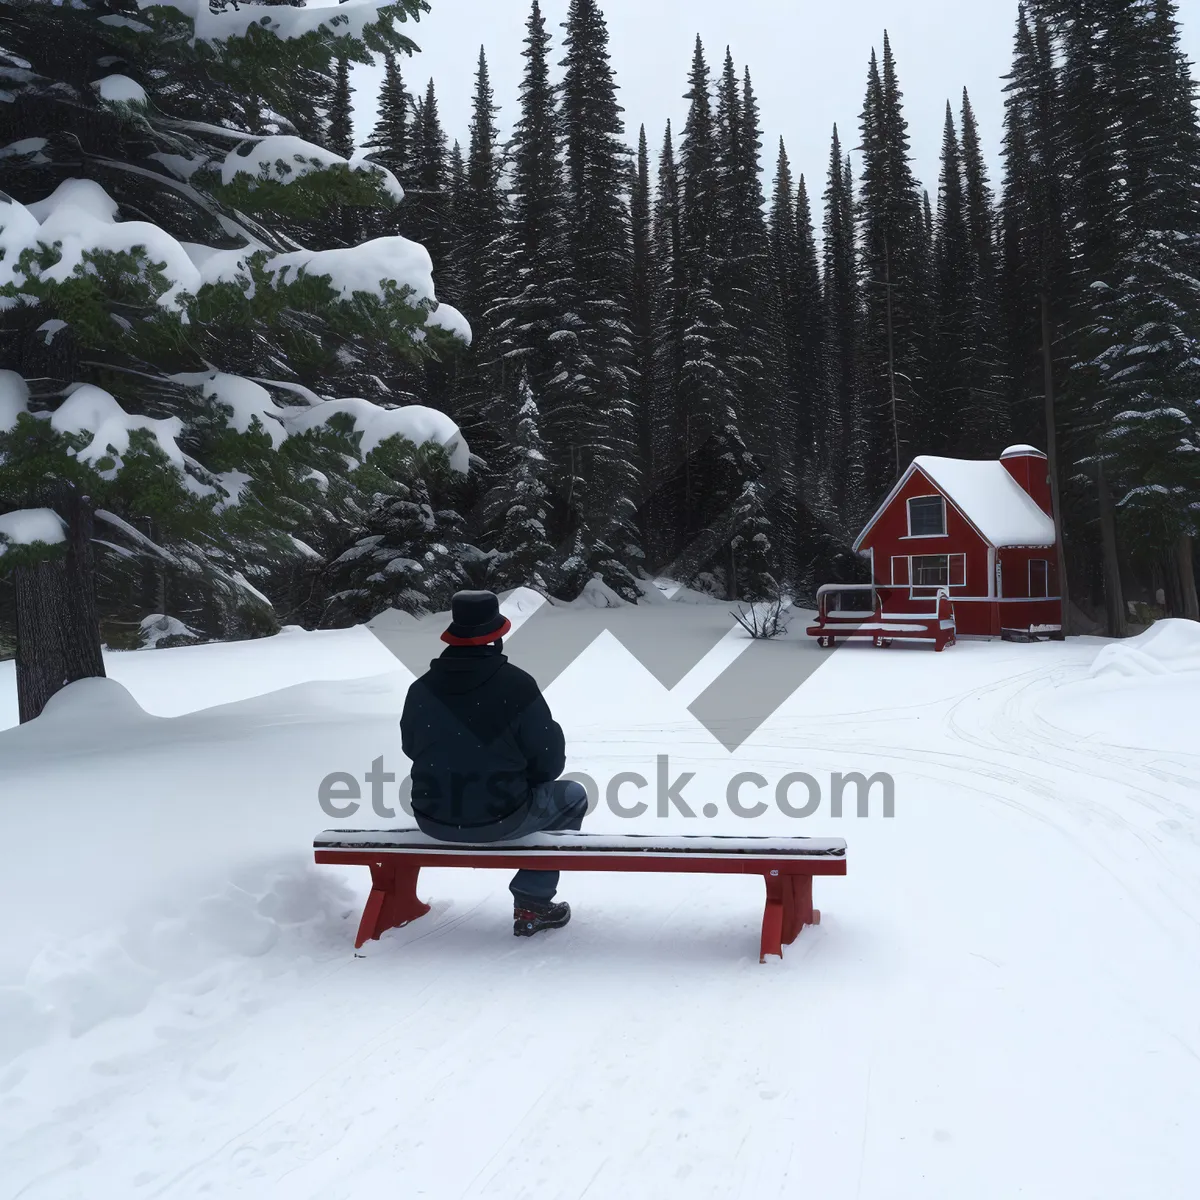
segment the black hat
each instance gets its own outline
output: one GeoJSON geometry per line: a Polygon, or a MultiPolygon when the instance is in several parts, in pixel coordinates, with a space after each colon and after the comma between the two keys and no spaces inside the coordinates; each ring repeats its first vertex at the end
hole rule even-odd
{"type": "Polygon", "coordinates": [[[452,623],[441,636],[442,641],[455,646],[481,646],[500,640],[511,628],[511,621],[500,614],[498,597],[490,591],[460,591],[452,597],[452,623]]]}

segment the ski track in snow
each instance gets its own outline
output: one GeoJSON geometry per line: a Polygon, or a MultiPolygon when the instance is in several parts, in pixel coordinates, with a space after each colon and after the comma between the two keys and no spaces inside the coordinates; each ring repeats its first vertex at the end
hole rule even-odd
{"type": "MultiPolygon", "coordinates": [[[[673,771],[706,769],[722,782],[737,770],[889,770],[897,780],[897,817],[808,821],[800,832],[847,837],[850,875],[816,882],[823,921],[765,967],[756,960],[763,885],[754,878],[564,875],[576,916],[568,930],[515,944],[502,877],[490,872],[427,871],[419,890],[434,906],[428,917],[351,952],[367,873],[309,866],[302,846],[284,863],[241,873],[238,884],[261,912],[305,898],[263,954],[228,956],[158,987],[141,1010],[47,1042],[0,1069],[0,1196],[45,1200],[106,1197],[362,1197],[388,1187],[409,1198],[790,1197],[974,1200],[1191,1197],[1200,1161],[1190,1130],[1200,1117],[1200,756],[1177,749],[1081,742],[1044,715],[1086,681],[1095,646],[961,646],[942,655],[852,647],[838,653],[732,758],[676,705],[638,697],[644,680],[628,677],[630,704],[619,711],[579,687],[593,672],[600,694],[627,665],[603,646],[581,657],[550,695],[572,738],[572,757],[599,776],[670,747],[673,771]]],[[[306,719],[300,706],[258,733],[270,754],[306,719]]],[[[726,817],[703,832],[746,832],[746,824],[726,817]]],[[[597,812],[594,827],[630,829],[597,812]]],[[[762,833],[789,830],[780,817],[762,833]]]]}

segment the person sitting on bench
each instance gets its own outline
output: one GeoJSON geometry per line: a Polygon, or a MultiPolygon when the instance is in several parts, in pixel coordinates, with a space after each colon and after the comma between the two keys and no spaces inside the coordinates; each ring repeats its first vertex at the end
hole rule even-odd
{"type": "MultiPolygon", "coordinates": [[[[565,739],[533,677],[512,664],[502,652],[503,637],[511,627],[492,591],[463,591],[452,597],[452,622],[441,638],[448,647],[408,689],[401,721],[403,751],[412,761],[412,809],[419,829],[433,838],[450,843],[482,843],[512,839],[540,831],[579,830],[587,810],[587,793],[580,783],[559,778],[565,766],[565,739]]],[[[514,900],[514,935],[523,936],[566,925],[570,918],[569,904],[553,902],[559,880],[558,871],[522,869],[509,884],[514,900]]]]}

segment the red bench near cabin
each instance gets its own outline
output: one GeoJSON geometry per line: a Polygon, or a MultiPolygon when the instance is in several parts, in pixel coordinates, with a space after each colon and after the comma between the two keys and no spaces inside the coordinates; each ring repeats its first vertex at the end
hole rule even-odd
{"type": "Polygon", "coordinates": [[[355,947],[427,914],[429,906],[417,897],[417,882],[421,867],[513,870],[535,862],[551,870],[762,875],[766,890],[759,961],[769,953],[782,956],[782,945],[792,943],[805,925],[819,924],[821,912],[813,907],[812,884],[814,875],[846,875],[846,842],[841,839],[698,836],[674,837],[580,833],[538,833],[516,841],[466,845],[440,842],[414,829],[390,831],[328,830],[313,841],[317,864],[363,865],[371,869],[372,886],[358,931],[355,947]]]}
{"type": "Polygon", "coordinates": [[[816,623],[806,629],[807,636],[816,637],[819,647],[826,649],[833,647],[838,639],[869,638],[877,648],[887,647],[894,639],[909,640],[931,643],[937,652],[956,643],[956,625],[953,604],[946,589],[939,589],[934,596],[912,601],[908,588],[880,585],[830,584],[818,588],[816,623]]]}

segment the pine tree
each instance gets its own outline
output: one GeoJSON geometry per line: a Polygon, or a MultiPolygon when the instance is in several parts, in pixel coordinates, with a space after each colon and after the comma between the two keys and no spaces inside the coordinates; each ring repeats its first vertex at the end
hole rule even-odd
{"type": "Polygon", "coordinates": [[[635,174],[630,203],[632,242],[632,282],[630,296],[630,323],[633,340],[633,363],[636,374],[633,396],[637,433],[636,464],[643,483],[642,492],[644,499],[639,513],[641,542],[648,554],[655,531],[654,481],[658,478],[659,466],[656,456],[655,417],[655,370],[654,366],[655,324],[654,302],[655,282],[649,158],[645,126],[640,127],[635,174]]]}
{"type": "Polygon", "coordinates": [[[864,403],[863,428],[866,477],[874,491],[883,492],[898,476],[919,446],[923,426],[928,349],[930,288],[921,194],[910,166],[909,141],[893,53],[885,33],[882,69],[872,54],[862,124],[863,171],[859,207],[865,321],[862,346],[864,403]]]}
{"type": "Polygon", "coordinates": [[[349,59],[343,55],[337,61],[329,115],[326,141],[329,149],[347,160],[354,155],[351,92],[349,82],[349,59]]]}
{"type": "Polygon", "coordinates": [[[768,226],[771,275],[773,286],[773,304],[778,317],[784,364],[784,386],[787,403],[795,422],[797,447],[803,446],[812,431],[801,432],[799,359],[801,334],[799,319],[800,257],[797,208],[792,173],[784,142],[780,140],[768,226]]]}
{"type": "Polygon", "coordinates": [[[559,123],[553,87],[549,77],[548,49],[550,40],[540,8],[535,0],[528,23],[525,76],[521,86],[520,113],[509,150],[512,162],[511,201],[507,211],[500,273],[507,293],[497,304],[494,316],[504,387],[510,377],[515,385],[524,370],[531,372],[531,384],[543,398],[543,406],[555,406],[551,381],[564,350],[562,343],[573,341],[574,333],[565,332],[567,272],[561,167],[557,155],[559,123]]]}
{"type": "Polygon", "coordinates": [[[823,231],[823,286],[826,321],[824,351],[825,402],[817,433],[818,445],[822,447],[826,478],[816,503],[821,521],[842,544],[849,544],[869,501],[864,476],[864,440],[861,435],[862,404],[859,347],[861,316],[858,262],[854,223],[853,179],[848,158],[844,158],[836,125],[832,140],[828,182],[824,197],[825,211],[823,231]]]}
{"type": "Polygon", "coordinates": [[[935,306],[929,384],[932,395],[924,414],[926,418],[919,442],[927,452],[944,453],[961,449],[962,432],[970,404],[972,371],[976,349],[972,336],[976,283],[969,228],[965,208],[965,194],[959,145],[952,110],[947,102],[942,152],[942,164],[934,247],[935,275],[935,306]]]}
{"type": "Polygon", "coordinates": [[[964,88],[961,117],[961,144],[964,179],[964,201],[974,285],[970,318],[971,369],[963,432],[965,449],[969,456],[995,457],[1008,442],[1009,418],[1003,400],[1004,379],[999,360],[999,330],[996,215],[975,117],[968,93],[964,88]]]}
{"type": "Polygon", "coordinates": [[[1115,508],[1128,541],[1152,567],[1161,562],[1165,590],[1176,613],[1200,620],[1193,541],[1200,525],[1200,419],[1195,397],[1200,396],[1200,229],[1200,131],[1194,107],[1195,85],[1180,50],[1175,5],[1164,0],[1133,12],[1120,12],[1109,31],[1113,78],[1106,83],[1115,100],[1114,120],[1127,198],[1106,322],[1097,330],[1100,429],[1095,454],[1115,492],[1115,508]]]}
{"type": "Polygon", "coordinates": [[[794,190],[787,152],[781,138],[769,223],[771,266],[775,290],[773,302],[783,347],[783,394],[790,413],[787,426],[791,431],[791,473],[785,506],[793,516],[791,532],[793,573],[807,573],[814,553],[812,519],[807,509],[817,493],[819,468],[816,441],[816,422],[824,396],[821,349],[824,319],[820,272],[808,196],[803,176],[794,190]]]}
{"type": "Polygon", "coordinates": [[[493,539],[496,555],[491,583],[497,588],[531,586],[545,592],[550,588],[554,550],[548,539],[552,505],[549,481],[550,464],[540,435],[538,407],[527,371],[522,374],[518,389],[518,404],[511,435],[513,464],[485,500],[486,516],[496,532],[493,539]]]}
{"type": "MultiPolygon", "coordinates": [[[[434,84],[431,78],[411,122],[411,166],[405,206],[407,227],[413,240],[425,245],[436,263],[443,262],[452,237],[449,225],[449,180],[445,134],[441,126],[434,84]]],[[[451,297],[452,288],[445,293],[451,297]]]]}
{"type": "Polygon", "coordinates": [[[464,277],[463,308],[468,317],[481,325],[495,300],[494,257],[502,231],[503,201],[500,189],[502,162],[496,120],[499,109],[495,104],[485,52],[481,46],[478,62],[465,174],[461,196],[456,205],[456,222],[462,245],[459,253],[464,277]]]}
{"type": "Polygon", "coordinates": [[[391,608],[417,614],[448,609],[453,594],[467,583],[463,562],[468,555],[461,517],[444,495],[452,486],[444,455],[416,453],[404,479],[392,492],[377,494],[360,527],[354,531],[345,549],[332,561],[321,579],[326,595],[319,624],[325,628],[362,623],[391,608]]]}
{"type": "MultiPolygon", "coordinates": [[[[134,24],[97,21],[111,6],[84,0],[72,7],[16,2],[5,9],[5,60],[26,64],[5,83],[17,100],[3,106],[8,142],[35,139],[44,151],[6,157],[0,220],[7,252],[0,266],[0,336],[5,364],[0,511],[53,508],[66,526],[65,542],[7,548],[2,560],[18,594],[18,681],[22,719],[33,717],[65,680],[103,673],[97,621],[114,606],[137,605],[141,574],[159,578],[190,619],[214,612],[212,633],[271,629],[276,619],[262,598],[299,558],[299,541],[335,536],[370,484],[395,485],[387,475],[408,420],[366,400],[327,400],[311,391],[345,379],[344,361],[420,356],[446,341],[458,315],[436,309],[429,280],[391,240],[325,253],[299,249],[284,228],[343,203],[383,209],[394,202],[395,183],[383,170],[331,158],[327,149],[300,144],[278,115],[292,105],[291,85],[301,67],[333,80],[338,59],[369,60],[366,42],[348,35],[344,8],[296,27],[292,9],[273,10],[244,35],[190,38],[188,20],[172,9],[148,7],[134,24]],[[108,74],[93,87],[75,87],[82,62],[121,65],[139,77],[108,74]],[[365,441],[366,423],[374,423],[378,445],[365,441]],[[163,565],[143,573],[144,554],[163,565]],[[377,263],[377,284],[360,269],[377,263]]],[[[391,28],[392,12],[358,12],[371,45],[401,51],[411,46],[391,28]]]]}
{"type": "Polygon", "coordinates": [[[632,404],[632,350],[629,316],[632,245],[628,212],[625,202],[629,176],[628,153],[621,141],[622,124],[608,48],[608,28],[596,0],[571,0],[564,26],[566,52],[561,94],[567,244],[574,278],[573,306],[580,320],[572,386],[575,393],[567,436],[553,447],[567,471],[566,502],[578,512],[590,568],[623,597],[636,602],[641,594],[630,572],[643,560],[636,527],[640,484],[633,452],[637,432],[632,404]]]}
{"type": "Polygon", "coordinates": [[[677,483],[682,459],[679,434],[683,427],[679,391],[681,373],[686,287],[683,271],[681,192],[670,121],[668,121],[659,158],[653,217],[653,310],[655,319],[651,426],[655,470],[644,486],[656,536],[647,551],[653,565],[658,566],[673,560],[682,548],[683,530],[677,483]]]}
{"type": "Polygon", "coordinates": [[[746,456],[737,425],[737,397],[726,368],[728,325],[713,292],[717,276],[721,209],[720,148],[713,114],[709,72],[700,41],[697,37],[689,83],[689,111],[680,145],[681,205],[680,275],[682,294],[678,396],[682,457],[676,482],[676,509],[680,517],[681,574],[688,578],[723,564],[726,526],[744,481],[738,466],[746,456]]]}
{"type": "Polygon", "coordinates": [[[798,463],[812,462],[816,451],[815,441],[820,407],[825,392],[822,372],[825,319],[820,266],[810,203],[805,178],[802,174],[798,184],[796,208],[797,265],[794,289],[794,319],[796,332],[795,371],[797,403],[796,431],[798,463]]]}
{"type": "MultiPolygon", "coordinates": [[[[390,170],[408,194],[414,142],[417,132],[413,118],[413,106],[412,99],[405,87],[399,64],[395,55],[387,55],[384,78],[377,100],[377,118],[371,134],[364,147],[371,159],[390,170]]],[[[411,196],[405,208],[411,210],[411,196]]],[[[436,106],[432,112],[436,121],[436,106]]]]}
{"type": "Polygon", "coordinates": [[[497,113],[485,51],[481,46],[475,79],[469,140],[465,163],[457,146],[451,156],[452,232],[452,277],[461,308],[474,329],[473,354],[459,365],[447,398],[450,414],[463,428],[480,458],[497,466],[497,455],[502,456],[506,434],[502,409],[495,411],[496,385],[493,368],[496,360],[495,306],[505,290],[500,275],[506,202],[501,191],[502,154],[498,144],[497,113]]]}

